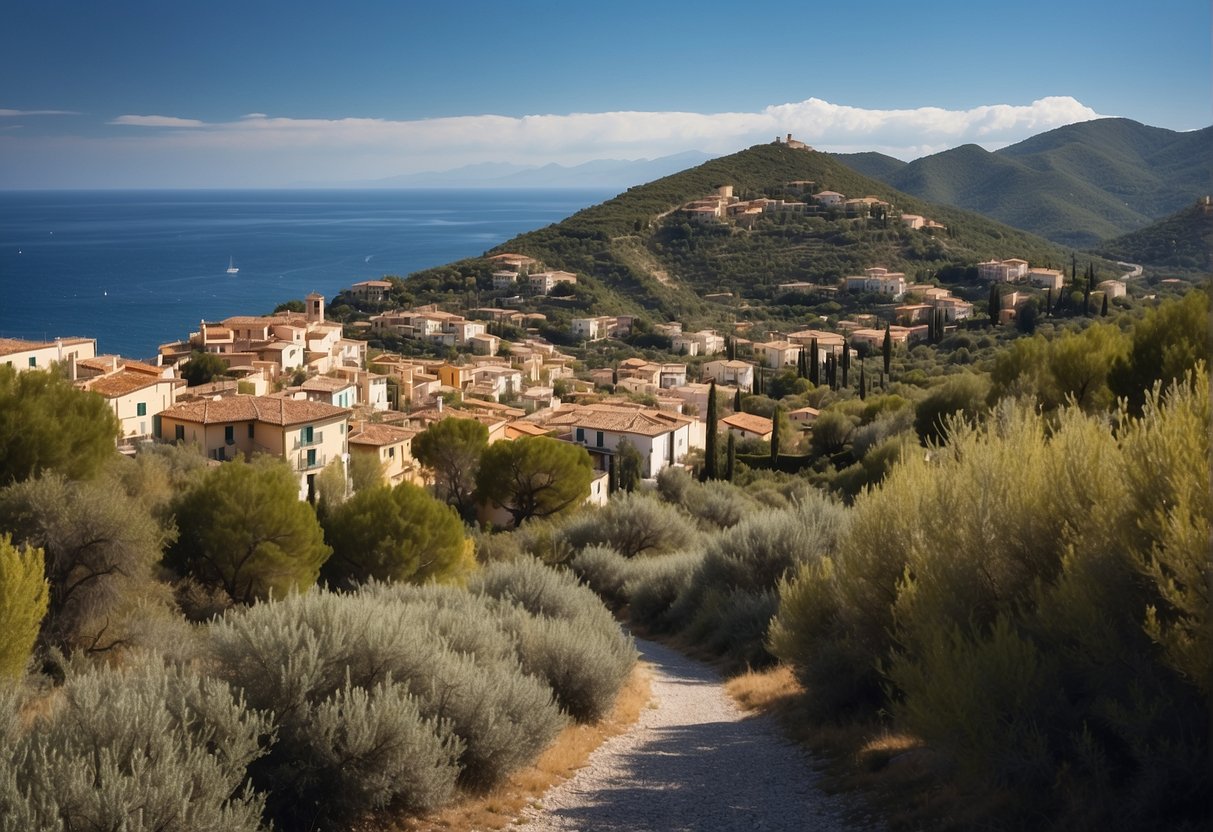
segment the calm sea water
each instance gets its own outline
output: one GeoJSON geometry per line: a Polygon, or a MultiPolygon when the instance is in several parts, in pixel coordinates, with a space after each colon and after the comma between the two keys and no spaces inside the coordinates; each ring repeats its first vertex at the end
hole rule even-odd
{"type": "Polygon", "coordinates": [[[478,254],[520,233],[547,225],[612,195],[596,191],[550,190],[487,190],[323,191],[0,192],[0,336],[35,339],[77,335],[97,338],[99,351],[137,358],[153,357],[159,343],[185,338],[201,319],[214,320],[232,315],[269,313],[278,303],[316,291],[330,298],[353,282],[412,272],[478,254]],[[238,275],[226,275],[230,257],[239,269],[238,275]]]}

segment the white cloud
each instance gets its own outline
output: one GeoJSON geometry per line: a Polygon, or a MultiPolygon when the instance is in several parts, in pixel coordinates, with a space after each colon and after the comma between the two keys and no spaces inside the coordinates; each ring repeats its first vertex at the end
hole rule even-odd
{"type": "Polygon", "coordinates": [[[30,110],[8,109],[0,108],[0,117],[19,117],[32,116],[55,115],[78,115],[76,111],[58,110],[49,109],[45,110],[30,110]]]}
{"type": "Polygon", "coordinates": [[[1058,126],[1099,117],[1095,111],[1070,97],[1049,97],[1024,105],[996,104],[955,111],[932,107],[898,110],[878,110],[837,105],[814,97],[801,102],[769,106],[758,112],[701,113],[681,112],[613,112],[513,117],[486,115],[403,121],[372,118],[298,119],[251,113],[229,122],[212,122],[158,115],[123,115],[110,124],[188,129],[147,140],[187,147],[251,151],[324,150],[374,154],[378,160],[395,157],[399,167],[384,174],[489,160],[528,163],[551,161],[570,163],[605,157],[653,157],[692,149],[724,153],[789,133],[824,150],[877,149],[906,159],[969,142],[1000,146],[1058,126]]]}
{"type": "Polygon", "coordinates": [[[169,116],[149,115],[122,115],[107,123],[114,125],[153,127],[202,127],[207,125],[204,121],[169,116]]]}
{"type": "Polygon", "coordinates": [[[374,118],[307,119],[250,113],[228,121],[211,122],[174,116],[125,114],[108,122],[119,129],[104,135],[41,135],[23,144],[9,131],[0,150],[0,184],[61,183],[66,170],[90,186],[275,186],[294,182],[367,180],[423,171],[438,171],[484,162],[575,165],[589,160],[654,158],[691,150],[723,155],[789,133],[821,150],[843,152],[874,150],[907,160],[973,141],[992,150],[1062,125],[1100,117],[1098,113],[1070,97],[1050,97],[1022,105],[994,104],[959,111],[934,107],[880,110],[837,105],[817,98],[766,107],[758,111],[715,113],[631,111],[510,116],[480,115],[405,121],[374,118]]]}

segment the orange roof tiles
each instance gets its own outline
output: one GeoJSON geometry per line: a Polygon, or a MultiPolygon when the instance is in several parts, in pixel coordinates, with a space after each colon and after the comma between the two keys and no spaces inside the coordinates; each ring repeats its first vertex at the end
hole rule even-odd
{"type": "Polygon", "coordinates": [[[162,417],[205,424],[214,424],[241,421],[255,421],[284,426],[327,420],[347,415],[349,410],[319,402],[303,401],[282,398],[250,396],[235,396],[218,400],[205,400],[178,405],[163,412],[162,417]]]}

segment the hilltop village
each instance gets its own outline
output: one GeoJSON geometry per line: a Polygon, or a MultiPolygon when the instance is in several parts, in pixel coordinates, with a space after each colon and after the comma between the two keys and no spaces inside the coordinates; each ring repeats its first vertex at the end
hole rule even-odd
{"type": "MultiPolygon", "coordinates": [[[[595,470],[589,501],[601,505],[608,498],[610,460],[625,445],[640,452],[642,479],[652,480],[667,467],[699,466],[703,460],[712,392],[718,397],[716,430],[739,441],[743,451],[764,452],[776,428],[777,414],[744,412],[743,397],[765,394],[772,381],[790,375],[832,388],[884,386],[884,372],[858,370],[865,358],[936,341],[974,317],[974,304],[933,283],[910,282],[905,274],[876,265],[831,284],[805,281],[778,284],[784,295],[866,297],[868,309],[806,327],[754,332],[748,321],[727,330],[685,328],[678,320],[644,326],[666,348],[661,357],[640,349],[603,367],[587,360],[587,348],[634,337],[642,322],[632,315],[573,317],[555,344],[546,314],[517,308],[536,298],[556,299],[578,283],[577,273],[555,270],[521,253],[487,254],[494,296],[490,305],[427,304],[396,309],[390,300],[399,280],[372,280],[355,283],[339,294],[349,322],[330,320],[323,295],[309,294],[300,305],[269,314],[204,321],[184,339],[163,344],[152,362],[104,354],[93,337],[72,337],[41,343],[0,338],[0,362],[21,371],[59,365],[77,387],[103,396],[122,424],[121,448],[131,453],[142,442],[193,444],[216,463],[265,453],[285,459],[298,478],[300,499],[314,499],[316,476],[329,465],[344,467],[359,455],[379,463],[384,482],[427,484],[431,473],[414,461],[410,443],[422,430],[446,418],[472,419],[486,426],[490,442],[547,435],[586,448],[595,470]],[[387,344],[406,345],[410,354],[370,346],[387,344]]],[[[783,211],[891,217],[894,207],[873,197],[852,198],[797,180],[785,188],[811,195],[811,202],[737,198],[728,185],[673,212],[694,222],[747,223],[757,216],[783,211]]],[[[1012,326],[1023,308],[1051,307],[1066,283],[1064,272],[1012,258],[975,264],[980,281],[989,286],[989,322],[1012,326]]],[[[780,445],[795,451],[806,441],[819,410],[806,405],[787,414],[797,434],[780,445]]],[[[1095,287],[1093,304],[1125,295],[1125,283],[1109,279],[1095,287]]],[[[900,214],[897,220],[926,234],[943,227],[920,216],[900,214]]]]}

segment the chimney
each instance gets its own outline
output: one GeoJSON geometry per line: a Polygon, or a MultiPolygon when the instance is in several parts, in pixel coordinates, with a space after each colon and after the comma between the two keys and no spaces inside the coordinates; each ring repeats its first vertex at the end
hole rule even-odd
{"type": "Polygon", "coordinates": [[[786,143],[790,145],[792,141],[792,134],[789,132],[786,137],[786,143]]]}

